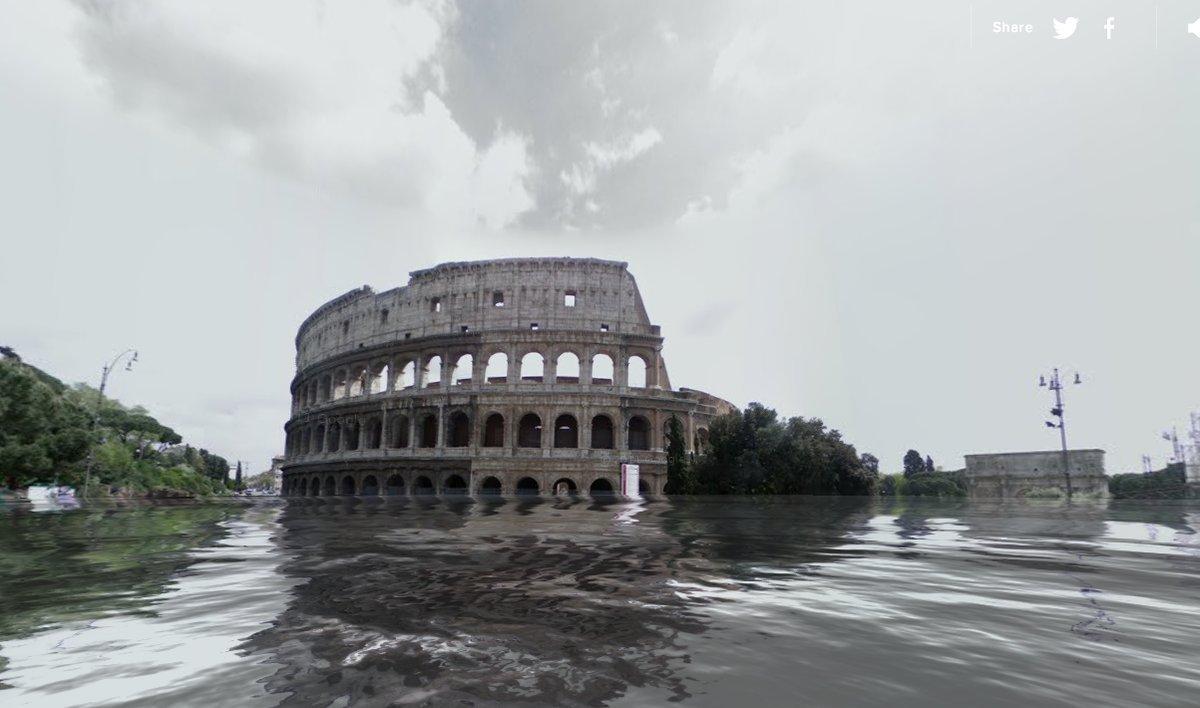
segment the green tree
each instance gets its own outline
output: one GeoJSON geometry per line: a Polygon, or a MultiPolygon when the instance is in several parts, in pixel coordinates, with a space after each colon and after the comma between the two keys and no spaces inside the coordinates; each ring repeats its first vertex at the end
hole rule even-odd
{"type": "Polygon", "coordinates": [[[843,441],[838,431],[827,429],[821,420],[798,417],[781,420],[776,412],[758,403],[753,403],[740,413],[733,413],[714,419],[709,428],[709,448],[695,462],[693,468],[695,492],[705,494],[871,494],[878,479],[877,472],[866,466],[854,447],[843,441]]]}
{"type": "Polygon", "coordinates": [[[182,441],[177,432],[162,424],[141,407],[127,407],[113,399],[100,399],[96,390],[83,385],[70,386],[5,352],[0,359],[0,469],[5,487],[13,488],[55,482],[78,486],[82,483],[83,464],[90,450],[94,450],[93,492],[104,493],[115,488],[130,493],[214,493],[220,489],[198,472],[226,475],[228,463],[218,456],[196,453],[192,448],[170,449],[182,441]],[[93,429],[91,418],[99,402],[98,425],[93,429]]]}
{"type": "Polygon", "coordinates": [[[690,469],[685,451],[685,439],[682,425],[677,416],[672,415],[668,422],[666,447],[667,457],[667,481],[663,491],[668,494],[685,494],[693,492],[694,482],[691,478],[690,469]]]}
{"type": "Polygon", "coordinates": [[[925,463],[920,453],[913,449],[909,449],[905,454],[903,458],[903,470],[905,477],[910,477],[915,474],[918,474],[925,471],[925,463]]]}
{"type": "Polygon", "coordinates": [[[937,471],[934,462],[930,455],[926,455],[924,463],[924,471],[928,472],[932,472],[937,471]]]}
{"type": "Polygon", "coordinates": [[[31,367],[20,362],[18,357],[0,359],[0,464],[6,486],[15,488],[37,483],[48,483],[53,481],[74,482],[88,448],[88,418],[86,412],[63,397],[31,367]]]}
{"type": "Polygon", "coordinates": [[[243,473],[241,461],[239,460],[236,466],[236,472],[234,480],[234,489],[239,492],[244,490],[243,479],[243,473]]]}

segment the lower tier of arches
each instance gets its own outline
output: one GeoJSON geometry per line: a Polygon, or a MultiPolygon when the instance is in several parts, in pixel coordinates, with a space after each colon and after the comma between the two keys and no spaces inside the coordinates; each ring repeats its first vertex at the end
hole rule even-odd
{"type": "MultiPolygon", "coordinates": [[[[621,480],[620,470],[576,470],[546,469],[498,470],[415,468],[362,470],[340,469],[299,469],[284,472],[282,496],[301,498],[307,497],[466,496],[554,496],[577,495],[612,496],[620,490],[621,480]]],[[[649,468],[642,466],[637,492],[643,496],[661,495],[665,482],[665,473],[659,465],[649,468]]]]}

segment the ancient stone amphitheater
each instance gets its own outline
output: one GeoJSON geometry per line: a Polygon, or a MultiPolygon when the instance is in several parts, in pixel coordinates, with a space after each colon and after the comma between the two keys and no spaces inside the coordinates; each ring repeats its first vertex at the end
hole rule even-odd
{"type": "Polygon", "coordinates": [[[730,403],[699,391],[672,388],[663,359],[661,329],[650,322],[634,279],[623,262],[570,258],[526,258],[446,263],[410,274],[409,285],[380,293],[364,286],[324,304],[303,322],[296,337],[297,372],[292,384],[292,416],[287,423],[283,494],[293,496],[432,494],[530,494],[597,493],[618,490],[622,463],[639,465],[641,494],[661,494],[666,480],[666,431],[672,416],[680,421],[689,454],[706,444],[708,424],[714,417],[735,409],[730,403]]]}

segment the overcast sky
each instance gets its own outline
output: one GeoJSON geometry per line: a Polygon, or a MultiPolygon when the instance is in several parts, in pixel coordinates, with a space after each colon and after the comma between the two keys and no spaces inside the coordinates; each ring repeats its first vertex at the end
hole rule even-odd
{"type": "Polygon", "coordinates": [[[1004,3],[919,2],[645,3],[166,2],[103,3],[0,0],[0,342],[64,380],[97,383],[102,363],[128,345],[140,349],[142,361],[110,382],[113,396],[143,405],[194,443],[261,469],[282,449],[297,326],[320,303],[364,283],[381,290],[406,283],[408,272],[447,260],[544,255],[594,256],[629,261],[653,321],[662,326],[671,381],[743,403],[758,399],[788,415],[820,417],[893,471],[909,446],[957,468],[964,453],[1055,448],[1057,435],[1042,425],[1049,402],[1036,377],[1056,365],[1083,372],[1085,384],[1067,391],[1071,446],[1107,449],[1110,473],[1139,469],[1142,453],[1162,463],[1169,451],[1158,434],[1200,407],[1200,81],[1200,38],[1186,36],[1178,5],[1163,2],[1156,50],[1152,8],[1112,2],[1004,3]],[[1050,12],[1082,17],[1076,38],[1050,38],[1050,12]],[[1031,36],[991,35],[992,20],[1034,24],[1031,36]],[[1104,15],[1117,16],[1116,36],[1105,40],[1104,15]]]}

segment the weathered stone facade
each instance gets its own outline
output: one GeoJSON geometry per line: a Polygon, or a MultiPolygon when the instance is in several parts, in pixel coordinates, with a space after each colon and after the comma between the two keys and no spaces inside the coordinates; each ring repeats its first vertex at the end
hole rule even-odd
{"type": "MultiPolygon", "coordinates": [[[[1053,451],[1022,452],[966,455],[965,473],[969,495],[974,498],[1020,498],[1050,493],[1066,494],[1066,481],[1062,450],[1053,451]]],[[[1096,449],[1068,450],[1071,487],[1073,495],[1108,497],[1108,482],[1104,466],[1104,451],[1096,449]]]]}
{"type": "Polygon", "coordinates": [[[408,285],[378,294],[365,286],[329,301],[304,321],[296,337],[297,371],[292,383],[292,415],[287,424],[283,493],[290,496],[486,493],[516,494],[618,489],[621,463],[640,465],[642,493],[659,494],[665,483],[665,427],[673,415],[680,420],[689,452],[706,443],[709,420],[735,408],[725,401],[699,391],[672,388],[663,359],[660,328],[650,323],[634,278],[623,262],[568,258],[526,258],[447,263],[411,273],[408,285]]]}

